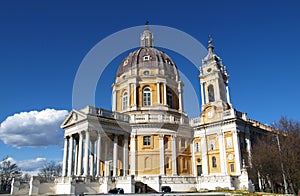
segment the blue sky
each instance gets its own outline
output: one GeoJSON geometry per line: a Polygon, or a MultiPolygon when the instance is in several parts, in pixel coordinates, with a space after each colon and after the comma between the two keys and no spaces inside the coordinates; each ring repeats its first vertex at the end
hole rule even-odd
{"type": "MultiPolygon", "coordinates": [[[[162,25],[176,28],[189,34],[206,46],[209,33],[214,38],[215,52],[223,59],[223,63],[227,66],[230,77],[229,81],[231,97],[231,101],[236,109],[247,113],[250,118],[269,124],[278,120],[283,115],[295,119],[300,119],[300,99],[299,82],[300,64],[298,59],[300,52],[299,46],[300,40],[299,10],[300,2],[295,0],[283,1],[174,1],[63,1],[0,1],[0,86],[1,90],[0,115],[1,126],[0,131],[0,158],[10,156],[26,170],[27,163],[40,165],[45,160],[61,161],[62,157],[61,142],[62,131],[44,124],[37,126],[33,122],[20,126],[22,119],[29,120],[28,116],[41,119],[49,117],[56,112],[60,112],[57,119],[48,123],[57,124],[72,107],[72,91],[74,79],[78,68],[85,55],[100,41],[111,34],[126,28],[142,25],[148,20],[152,25],[162,25]],[[32,134],[38,130],[47,134],[43,137],[51,138],[37,143],[32,134]],[[8,124],[4,132],[3,123],[8,117],[15,115],[8,124]],[[19,137],[14,137],[14,132],[19,137]]],[[[110,109],[111,100],[110,95],[115,73],[120,62],[129,52],[125,52],[118,57],[107,67],[98,84],[96,94],[96,106],[110,109]]],[[[173,59],[179,68],[199,90],[198,73],[188,60],[174,52],[165,50],[173,59]]],[[[192,117],[197,116],[197,111],[192,111],[193,106],[186,107],[188,114],[192,117]]]]}

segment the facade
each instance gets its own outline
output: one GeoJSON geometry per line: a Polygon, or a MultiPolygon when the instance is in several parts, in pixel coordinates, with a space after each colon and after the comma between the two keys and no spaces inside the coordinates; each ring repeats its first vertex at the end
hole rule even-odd
{"type": "Polygon", "coordinates": [[[247,118],[247,115],[234,109],[230,101],[228,82],[228,75],[220,57],[215,54],[211,38],[209,42],[207,55],[202,61],[199,77],[201,87],[202,109],[201,116],[190,120],[184,111],[182,94],[183,84],[180,79],[176,65],[168,55],[154,47],[154,38],[147,25],[140,38],[140,48],[130,53],[121,63],[116,74],[115,82],[112,86],[112,111],[88,106],[80,110],[72,110],[61,126],[65,131],[63,166],[62,177],[56,179],[54,189],[57,194],[82,193],[107,193],[110,188],[123,188],[125,192],[130,193],[146,191],[161,191],[162,186],[170,186],[173,191],[191,191],[222,188],[235,189],[249,189],[249,182],[246,167],[251,166],[251,143],[256,134],[261,134],[272,131],[270,127],[263,125],[256,121],[247,118]]]}

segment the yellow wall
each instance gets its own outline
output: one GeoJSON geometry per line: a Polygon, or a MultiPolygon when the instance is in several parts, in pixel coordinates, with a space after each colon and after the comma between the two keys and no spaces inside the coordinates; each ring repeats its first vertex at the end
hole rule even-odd
{"type": "MultiPolygon", "coordinates": [[[[160,175],[160,156],[159,139],[159,135],[149,135],[151,138],[151,143],[148,147],[143,145],[143,136],[137,136],[136,151],[136,158],[137,162],[136,165],[137,175],[160,175]]],[[[190,140],[186,138],[186,148],[181,150],[179,145],[178,147],[177,156],[177,169],[178,175],[183,174],[192,174],[192,167],[190,147],[190,140]]],[[[164,136],[164,145],[165,171],[166,175],[172,175],[173,170],[172,169],[173,165],[172,164],[172,136],[164,136]]],[[[177,139],[177,146],[180,141],[181,140],[177,139]]]]}

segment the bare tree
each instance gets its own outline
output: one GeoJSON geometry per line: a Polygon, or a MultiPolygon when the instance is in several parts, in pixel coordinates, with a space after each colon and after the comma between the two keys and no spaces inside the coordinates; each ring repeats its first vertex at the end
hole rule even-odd
{"type": "Polygon", "coordinates": [[[256,178],[259,178],[262,190],[260,191],[277,192],[276,188],[276,184],[278,180],[280,172],[280,162],[279,153],[276,144],[272,135],[265,135],[255,141],[257,142],[253,145],[252,154],[252,166],[253,166],[252,170],[253,176],[256,176],[256,178]]]}
{"type": "Polygon", "coordinates": [[[278,192],[283,193],[287,192],[295,194],[299,191],[300,187],[300,140],[300,125],[299,121],[289,120],[285,117],[283,117],[278,121],[273,124],[273,128],[278,131],[264,135],[260,135],[253,144],[252,153],[252,163],[253,167],[251,168],[249,173],[253,179],[260,178],[260,183],[264,191],[278,192]]]}
{"type": "Polygon", "coordinates": [[[26,173],[22,176],[22,180],[25,182],[29,182],[31,178],[31,175],[27,173],[26,173]]]}
{"type": "Polygon", "coordinates": [[[53,181],[55,177],[60,176],[61,174],[62,169],[62,165],[59,163],[52,161],[48,162],[47,162],[39,172],[38,174],[40,178],[41,182],[46,182],[53,181]]]}
{"type": "Polygon", "coordinates": [[[0,190],[3,191],[9,191],[9,190],[11,186],[12,179],[15,178],[21,177],[22,173],[16,164],[16,163],[11,162],[8,158],[9,157],[5,157],[0,163],[0,173],[1,185],[0,190]]]}
{"type": "Polygon", "coordinates": [[[300,122],[289,119],[285,118],[287,117],[283,117],[276,123],[274,123],[274,128],[283,132],[283,134],[280,134],[278,138],[279,139],[279,143],[281,150],[281,152],[283,171],[286,177],[287,185],[290,193],[296,194],[299,191],[300,187],[300,166],[299,168],[300,162],[300,122]]]}

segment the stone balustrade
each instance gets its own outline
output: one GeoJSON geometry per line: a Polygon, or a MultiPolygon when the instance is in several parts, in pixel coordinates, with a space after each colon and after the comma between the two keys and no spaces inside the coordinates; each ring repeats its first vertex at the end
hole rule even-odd
{"type": "Polygon", "coordinates": [[[130,122],[131,123],[141,123],[145,122],[149,123],[164,123],[179,124],[183,124],[188,125],[189,123],[189,122],[188,118],[183,116],[178,116],[169,114],[165,113],[167,114],[137,114],[131,115],[130,122]]]}
{"type": "Polygon", "coordinates": [[[99,116],[109,118],[126,122],[129,122],[130,118],[130,116],[129,115],[116,112],[115,112],[108,110],[100,108],[98,108],[91,106],[87,106],[87,107],[83,109],[83,111],[91,115],[99,116]]]}

